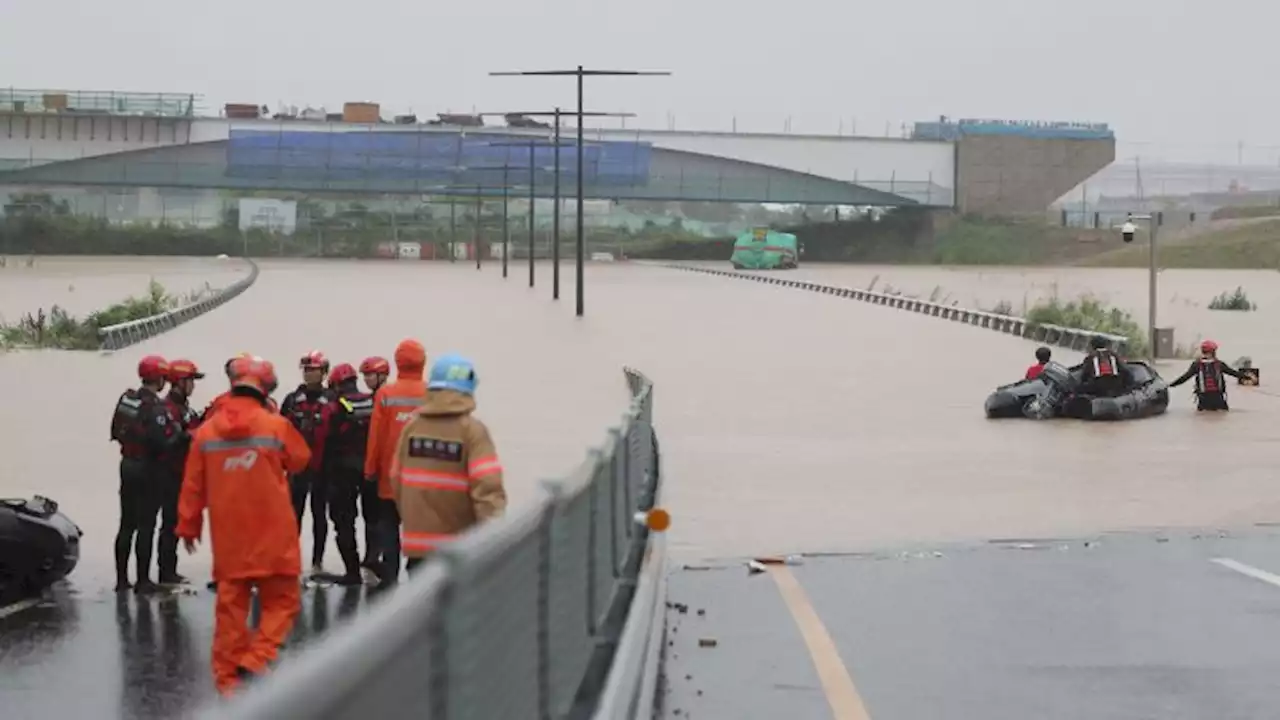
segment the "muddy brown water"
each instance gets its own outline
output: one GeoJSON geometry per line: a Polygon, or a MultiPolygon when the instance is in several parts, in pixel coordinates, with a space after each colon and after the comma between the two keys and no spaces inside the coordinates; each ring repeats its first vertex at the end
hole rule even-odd
{"type": "MultiPolygon", "coordinates": [[[[195,395],[201,405],[224,388],[217,371],[225,358],[244,349],[275,360],[285,389],[297,381],[296,358],[316,347],[338,362],[390,352],[404,336],[421,339],[431,355],[457,350],[473,356],[480,370],[479,414],[491,425],[506,465],[514,505],[528,502],[542,479],[559,477],[579,463],[620,416],[626,401],[621,366],[639,366],[654,379],[674,554],[681,560],[794,551],[849,551],[959,539],[1070,534],[1158,526],[1243,525],[1280,516],[1280,495],[1271,479],[1280,396],[1235,390],[1230,416],[1197,416],[1187,390],[1178,390],[1165,417],[1129,423],[986,421],[981,406],[992,387],[1020,376],[1035,346],[1021,339],[902,311],[791,289],[631,264],[601,264],[588,267],[587,318],[574,319],[572,266],[565,266],[563,300],[551,302],[548,266],[539,267],[538,288],[529,290],[521,267],[503,282],[497,263],[475,267],[434,263],[263,261],[259,283],[232,303],[168,334],[119,353],[14,352],[0,357],[12,393],[0,409],[7,459],[0,495],[51,495],[86,529],[86,557],[72,580],[85,589],[106,587],[117,514],[117,450],[107,439],[109,409],[122,388],[134,382],[133,365],[143,353],[190,357],[212,372],[195,395]]],[[[936,269],[932,273],[978,292],[992,276],[936,269]]],[[[838,281],[870,269],[802,271],[838,281]]],[[[207,573],[208,556],[182,559],[187,574],[207,573]]],[[[1234,287],[1235,280],[1211,279],[1203,287],[1234,287]]],[[[1100,284],[1110,288],[1117,275],[1099,270],[1100,284]]],[[[1080,284],[1094,271],[1068,271],[1080,284]]],[[[931,275],[916,280],[927,294],[931,275]]]]}

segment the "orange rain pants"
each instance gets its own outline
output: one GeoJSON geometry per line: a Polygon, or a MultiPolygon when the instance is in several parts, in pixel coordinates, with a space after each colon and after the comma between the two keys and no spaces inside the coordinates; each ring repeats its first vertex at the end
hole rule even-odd
{"type": "Polygon", "coordinates": [[[300,582],[297,576],[277,575],[267,577],[240,579],[225,579],[218,582],[212,657],[212,669],[218,691],[225,696],[237,691],[241,681],[241,670],[257,675],[265,673],[290,633],[301,604],[300,582]],[[248,626],[254,587],[256,587],[260,611],[257,630],[248,626]]]}

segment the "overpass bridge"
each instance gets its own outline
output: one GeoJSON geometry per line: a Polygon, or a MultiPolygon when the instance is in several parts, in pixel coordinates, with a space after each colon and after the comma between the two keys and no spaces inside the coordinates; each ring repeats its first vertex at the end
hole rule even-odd
{"type": "MultiPolygon", "coordinates": [[[[19,109],[0,103],[0,186],[179,188],[189,190],[268,191],[446,195],[455,192],[500,195],[505,187],[523,196],[551,197],[555,150],[547,145],[530,152],[511,143],[548,138],[549,129],[481,128],[295,120],[233,119],[156,112],[136,114],[19,109]]],[[[1036,213],[1114,160],[1114,136],[1108,132],[1063,132],[1043,127],[1035,134],[1015,125],[921,123],[911,139],[806,135],[590,128],[583,160],[587,199],[790,203],[955,208],[965,211],[1036,213]]],[[[576,148],[560,148],[562,184],[576,185],[576,148]]]]}

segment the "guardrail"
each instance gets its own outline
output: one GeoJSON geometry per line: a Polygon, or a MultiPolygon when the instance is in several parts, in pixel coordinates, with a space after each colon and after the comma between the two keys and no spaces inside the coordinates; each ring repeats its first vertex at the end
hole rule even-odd
{"type": "Polygon", "coordinates": [[[251,259],[245,258],[250,266],[250,273],[244,278],[218,291],[212,296],[182,307],[156,315],[110,326],[99,328],[100,350],[118,350],[140,342],[170,330],[220,306],[242,293],[255,282],[259,274],[259,268],[251,259]]]}
{"type": "Polygon", "coordinates": [[[986,328],[1003,333],[1016,335],[1045,344],[1081,351],[1088,349],[1093,337],[1104,337],[1113,351],[1120,355],[1127,354],[1129,340],[1127,337],[1074,328],[1031,322],[1025,318],[965,308],[869,290],[832,286],[806,281],[789,279],[770,274],[754,274],[667,263],[651,263],[660,267],[736,278],[829,294],[910,311],[986,328]]]}
{"type": "Polygon", "coordinates": [[[663,596],[655,596],[665,548],[638,518],[653,508],[661,476],[652,423],[653,385],[642,373],[624,368],[633,399],[619,426],[609,429],[607,441],[565,480],[547,481],[531,504],[465,534],[356,621],[339,628],[313,648],[283,662],[277,673],[227,704],[209,708],[203,717],[242,720],[263,720],[415,717],[429,720],[624,717],[620,707],[650,707],[657,664],[652,680],[632,670],[634,659],[617,671],[614,656],[636,651],[635,637],[650,636],[653,622],[661,624],[663,596]]]}

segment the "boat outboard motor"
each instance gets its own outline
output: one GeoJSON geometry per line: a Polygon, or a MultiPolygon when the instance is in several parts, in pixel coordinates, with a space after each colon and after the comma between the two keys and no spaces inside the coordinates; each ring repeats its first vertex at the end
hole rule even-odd
{"type": "Polygon", "coordinates": [[[32,499],[0,499],[0,598],[7,602],[17,598],[33,596],[69,574],[78,564],[82,530],[59,510],[55,501],[36,495],[32,499]]]}
{"type": "Polygon", "coordinates": [[[1023,408],[1024,416],[1031,419],[1046,419],[1056,416],[1065,398],[1076,390],[1077,384],[1068,369],[1059,363],[1050,360],[1043,368],[1038,378],[1043,381],[1045,388],[1041,394],[1027,402],[1023,408]]]}

